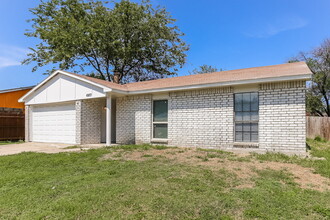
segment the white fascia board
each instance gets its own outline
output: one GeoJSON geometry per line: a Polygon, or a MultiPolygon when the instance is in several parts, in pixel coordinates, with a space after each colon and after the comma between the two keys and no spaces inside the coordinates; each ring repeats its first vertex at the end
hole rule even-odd
{"type": "Polygon", "coordinates": [[[58,74],[62,74],[67,76],[87,83],[98,87],[103,88],[103,90],[106,94],[106,92],[110,92],[112,89],[99,84],[86,79],[82,78],[78,76],[67,73],[60,70],[57,70],[44,80],[36,86],[26,94],[17,101],[20,102],[24,102],[25,99],[42,86],[58,74]]]}
{"type": "MultiPolygon", "coordinates": [[[[28,105],[31,106],[47,105],[59,104],[64,103],[70,103],[81,100],[82,99],[71,99],[73,100],[57,101],[50,101],[39,103],[32,103],[28,105]]],[[[85,98],[83,99],[85,100],[92,99],[96,99],[92,97],[92,98],[87,97],[85,98]]],[[[99,98],[103,98],[107,96],[105,94],[104,97],[97,97],[99,98]]]]}
{"type": "Polygon", "coordinates": [[[196,85],[184,86],[167,88],[155,89],[136,91],[131,91],[133,92],[128,91],[112,90],[112,92],[116,93],[129,95],[142,94],[153,93],[162,92],[166,92],[184,90],[200,89],[207,88],[221,87],[228,86],[242,85],[247,84],[264,83],[279,82],[297,80],[307,80],[311,79],[312,74],[305,74],[301,75],[291,76],[273,77],[269,78],[254,79],[246,80],[232,81],[217,83],[204,84],[196,85]]]}
{"type": "Polygon", "coordinates": [[[106,87],[103,91],[104,93],[108,93],[114,91],[113,89],[107,87],[107,89],[106,87]]]}
{"type": "Polygon", "coordinates": [[[106,91],[105,89],[105,92],[110,92],[119,94],[128,95],[126,94],[131,94],[131,92],[125,91],[115,89],[111,89],[108,91],[109,90],[106,91]]]}
{"type": "Polygon", "coordinates": [[[111,90],[111,88],[107,87],[97,83],[91,81],[81,77],[67,73],[60,70],[59,69],[59,73],[61,73],[62,74],[76,79],[87,83],[98,87],[103,88],[104,92],[106,90],[111,90]]]}

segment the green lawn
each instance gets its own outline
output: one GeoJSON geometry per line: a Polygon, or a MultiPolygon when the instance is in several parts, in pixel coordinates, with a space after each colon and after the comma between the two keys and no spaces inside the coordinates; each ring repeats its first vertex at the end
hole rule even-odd
{"type": "Polygon", "coordinates": [[[0,147],[2,145],[15,144],[19,143],[23,143],[23,141],[13,141],[15,142],[11,141],[0,141],[0,147]]]}
{"type": "MultiPolygon", "coordinates": [[[[249,180],[253,185],[239,187],[244,178],[221,165],[230,162],[234,164],[247,164],[256,161],[266,164],[273,160],[289,163],[297,163],[305,167],[312,167],[323,176],[329,177],[330,149],[330,144],[309,141],[315,156],[321,156],[327,159],[317,161],[284,156],[280,154],[254,155],[243,157],[238,157],[230,153],[219,151],[209,151],[199,150],[193,151],[177,148],[167,151],[166,147],[136,146],[131,145],[113,148],[106,148],[77,153],[44,154],[38,153],[24,153],[17,155],[0,157],[0,219],[235,219],[239,218],[250,219],[325,219],[330,218],[330,192],[301,188],[295,181],[291,173],[284,169],[279,170],[267,169],[256,170],[249,180]],[[181,155],[186,155],[185,160],[179,160],[181,155]],[[188,164],[187,159],[195,162],[188,164]]],[[[232,168],[238,172],[245,167],[232,168]]]]}

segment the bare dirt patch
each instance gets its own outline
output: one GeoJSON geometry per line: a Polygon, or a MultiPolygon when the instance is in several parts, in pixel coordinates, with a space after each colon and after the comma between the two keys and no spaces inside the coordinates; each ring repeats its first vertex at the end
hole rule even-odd
{"type": "Polygon", "coordinates": [[[261,162],[248,156],[236,155],[232,153],[227,153],[207,151],[202,151],[197,149],[185,148],[169,148],[167,149],[134,150],[132,151],[116,150],[103,156],[100,160],[125,160],[142,161],[151,160],[156,158],[169,160],[176,163],[183,163],[198,166],[204,166],[214,170],[225,169],[236,175],[240,180],[240,185],[236,186],[236,188],[250,188],[254,187],[253,177],[259,176],[256,171],[260,170],[269,169],[278,171],[283,170],[292,174],[296,183],[300,185],[301,188],[323,191],[330,190],[330,179],[327,178],[315,173],[312,168],[308,168],[295,164],[265,161],[261,162]]]}

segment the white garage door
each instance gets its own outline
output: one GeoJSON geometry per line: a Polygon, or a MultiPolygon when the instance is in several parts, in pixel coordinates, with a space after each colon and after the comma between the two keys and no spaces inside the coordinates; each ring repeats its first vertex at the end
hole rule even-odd
{"type": "Polygon", "coordinates": [[[69,104],[47,105],[33,106],[32,115],[32,121],[31,125],[32,129],[32,141],[39,142],[67,143],[72,144],[76,143],[75,136],[76,138],[76,114],[74,102],[69,104]]]}

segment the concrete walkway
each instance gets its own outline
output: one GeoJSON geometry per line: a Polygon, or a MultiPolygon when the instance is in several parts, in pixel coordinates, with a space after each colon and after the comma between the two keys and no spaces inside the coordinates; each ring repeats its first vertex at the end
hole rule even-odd
{"type": "MultiPolygon", "coordinates": [[[[0,156],[5,155],[11,155],[20,153],[25,152],[32,152],[51,153],[70,152],[74,152],[81,151],[81,148],[65,149],[66,147],[73,146],[72,144],[64,144],[48,143],[44,143],[29,142],[25,143],[12,144],[4,145],[0,145],[0,156]]],[[[81,146],[83,149],[98,148],[96,147],[81,146]]],[[[98,146],[98,147],[102,147],[100,146],[102,145],[98,146]]]]}

